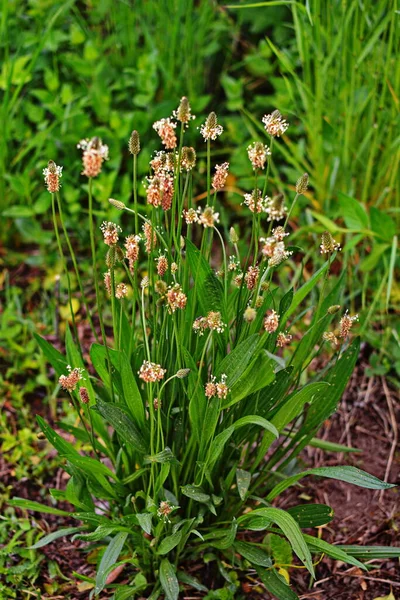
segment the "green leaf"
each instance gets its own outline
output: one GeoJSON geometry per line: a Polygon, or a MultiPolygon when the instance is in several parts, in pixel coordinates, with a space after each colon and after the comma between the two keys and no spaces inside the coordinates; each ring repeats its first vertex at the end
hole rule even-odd
{"type": "Polygon", "coordinates": [[[94,594],[99,594],[104,589],[109,569],[116,563],[128,536],[128,532],[120,532],[113,538],[107,547],[101,559],[96,577],[94,594]]]}
{"type": "Polygon", "coordinates": [[[164,555],[167,554],[177,546],[181,542],[182,536],[182,531],[177,531],[177,532],[164,538],[160,543],[157,553],[160,555],[164,555]]]}
{"type": "Polygon", "coordinates": [[[365,546],[343,545],[339,545],[334,548],[339,548],[346,552],[346,554],[350,555],[367,560],[374,559],[385,559],[400,558],[400,547],[380,546],[365,546]]]}
{"type": "Polygon", "coordinates": [[[252,476],[251,473],[242,469],[236,469],[236,481],[239,494],[242,501],[244,501],[250,485],[252,476]]]}
{"type": "Polygon", "coordinates": [[[209,495],[204,492],[202,487],[189,484],[185,486],[181,487],[181,490],[184,495],[198,502],[202,503],[206,503],[210,502],[211,498],[209,495]]]}
{"type": "Polygon", "coordinates": [[[202,584],[194,577],[188,574],[183,571],[178,571],[177,575],[178,581],[190,586],[199,591],[208,592],[208,588],[202,584]]]}
{"type": "Polygon", "coordinates": [[[267,501],[270,502],[289,487],[306,476],[311,475],[335,479],[368,489],[388,489],[397,486],[382,481],[376,477],[352,466],[334,466],[332,467],[321,467],[310,469],[292,476],[281,482],[274,487],[267,497],[267,501]]]}
{"type": "Polygon", "coordinates": [[[392,240],[396,233],[396,225],[393,219],[385,212],[380,210],[373,206],[370,209],[370,213],[371,227],[372,231],[388,241],[392,240]]]}
{"type": "Polygon", "coordinates": [[[363,205],[353,198],[341,192],[338,192],[338,197],[341,210],[340,212],[343,217],[347,227],[350,229],[357,230],[368,229],[369,225],[369,221],[368,216],[363,205]]]}
{"type": "Polygon", "coordinates": [[[104,401],[98,397],[95,406],[103,418],[110,423],[123,441],[130,445],[141,454],[145,454],[148,449],[146,442],[135,424],[121,407],[104,401]]]}
{"type": "Polygon", "coordinates": [[[245,520],[251,516],[261,515],[266,517],[276,524],[284,533],[291,545],[294,552],[307,568],[313,577],[315,576],[311,555],[298,524],[293,517],[284,510],[271,507],[258,509],[241,516],[238,521],[241,525],[245,520]]]}
{"type": "Polygon", "coordinates": [[[66,374],[66,368],[68,363],[67,359],[46,340],[34,332],[34,336],[37,342],[43,353],[51,365],[54,369],[56,373],[57,377],[59,377],[63,374],[66,374]]]}
{"type": "Polygon", "coordinates": [[[259,339],[258,334],[254,334],[246,339],[235,347],[233,351],[228,354],[221,362],[218,367],[216,375],[217,379],[224,373],[227,377],[227,384],[231,389],[242,375],[250,362],[254,357],[254,352],[257,346],[259,339]]]}
{"type": "Polygon", "coordinates": [[[292,564],[293,559],[292,550],[290,545],[286,539],[276,534],[270,533],[267,537],[267,546],[270,550],[274,560],[274,563],[280,566],[285,565],[286,568],[292,564]]]}
{"type": "Polygon", "coordinates": [[[295,311],[297,307],[301,304],[306,297],[312,290],[321,278],[325,273],[328,267],[328,260],[322,267],[315,272],[312,276],[294,295],[292,302],[290,306],[287,310],[283,318],[282,316],[281,323],[284,319],[286,321],[295,311]]]}
{"type": "Polygon", "coordinates": [[[366,570],[366,567],[358,560],[347,553],[342,549],[337,546],[332,545],[328,543],[321,539],[305,534],[304,533],[304,538],[306,542],[313,552],[318,551],[322,552],[335,559],[358,567],[366,570]]]}
{"type": "Polygon", "coordinates": [[[225,310],[223,303],[223,288],[221,283],[214,273],[209,264],[205,258],[191,241],[186,238],[185,242],[186,254],[192,275],[195,282],[195,288],[198,301],[202,311],[205,314],[210,311],[215,311],[220,312],[224,318],[225,310]]]}
{"type": "Polygon", "coordinates": [[[235,550],[242,556],[252,564],[264,567],[272,567],[272,560],[265,551],[257,545],[245,542],[237,541],[239,542],[235,542],[235,550]]]}
{"type": "MultiPolygon", "coordinates": [[[[251,362],[243,374],[232,388],[226,399],[223,403],[222,408],[228,408],[251,394],[265,387],[273,381],[275,377],[274,371],[276,364],[266,352],[262,351],[258,356],[255,361],[251,362]],[[253,376],[257,372],[257,377],[253,376]]],[[[228,378],[227,383],[231,388],[228,378]]]]}
{"type": "Polygon", "coordinates": [[[204,539],[206,539],[214,547],[218,549],[227,549],[232,547],[234,543],[236,537],[237,529],[238,525],[236,520],[234,519],[228,531],[221,537],[210,542],[207,535],[204,539]]]}
{"type": "Polygon", "coordinates": [[[161,562],[159,572],[160,581],[166,597],[166,600],[178,600],[179,594],[179,585],[174,566],[170,563],[168,559],[163,559],[161,562]]]}
{"type": "Polygon", "coordinates": [[[140,428],[145,426],[145,420],[144,403],[142,398],[135,378],[133,374],[131,366],[125,352],[121,351],[120,354],[120,372],[124,396],[124,400],[129,410],[132,417],[140,428]]]}
{"type": "Polygon", "coordinates": [[[151,534],[152,530],[152,515],[149,513],[137,513],[136,516],[138,520],[140,527],[149,535],[151,534]]]}
{"type": "Polygon", "coordinates": [[[11,506],[13,506],[27,510],[56,515],[63,516],[70,516],[69,512],[65,511],[55,508],[36,502],[17,497],[14,497],[7,503],[11,506]]]}
{"type": "Polygon", "coordinates": [[[301,528],[309,528],[322,526],[330,522],[334,516],[334,511],[330,506],[323,504],[305,504],[289,508],[287,511],[298,523],[301,528]]]}
{"type": "Polygon", "coordinates": [[[144,464],[157,463],[169,463],[177,465],[181,464],[179,462],[173,454],[170,448],[166,447],[165,449],[154,455],[149,455],[144,457],[144,464]]]}
{"type": "Polygon", "coordinates": [[[272,594],[279,600],[299,600],[299,599],[295,592],[291,589],[282,576],[279,575],[275,569],[266,570],[262,570],[260,567],[256,567],[257,573],[267,590],[272,594]]]}
{"type": "Polygon", "coordinates": [[[26,218],[33,217],[35,214],[33,209],[27,206],[21,205],[16,205],[7,209],[2,212],[2,217],[15,218],[26,218]]]}

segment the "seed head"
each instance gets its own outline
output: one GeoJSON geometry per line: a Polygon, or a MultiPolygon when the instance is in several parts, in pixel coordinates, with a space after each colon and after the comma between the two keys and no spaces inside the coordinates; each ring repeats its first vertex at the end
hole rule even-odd
{"type": "Polygon", "coordinates": [[[157,280],[155,284],[155,291],[160,295],[164,295],[167,291],[167,284],[163,281],[161,280],[157,280]]]}
{"type": "Polygon", "coordinates": [[[278,266],[294,253],[285,249],[283,242],[277,242],[274,247],[272,256],[268,259],[268,266],[272,268],[278,266]]]}
{"type": "Polygon", "coordinates": [[[205,385],[205,394],[207,398],[210,398],[216,396],[220,399],[225,399],[230,391],[226,383],[227,376],[222,373],[220,382],[216,382],[216,377],[212,376],[210,381],[205,385]]]}
{"type": "Polygon", "coordinates": [[[163,379],[167,369],[163,369],[160,365],[148,361],[144,361],[138,373],[140,378],[146,382],[146,383],[159,381],[163,379]]]}
{"type": "Polygon", "coordinates": [[[271,310],[269,314],[265,317],[264,322],[264,329],[270,334],[276,331],[279,325],[279,316],[276,312],[275,310],[271,310]]]}
{"type": "Polygon", "coordinates": [[[171,273],[174,274],[178,271],[178,266],[176,262],[172,262],[171,265],[171,273]]]}
{"type": "Polygon", "coordinates": [[[79,395],[80,399],[83,404],[88,404],[90,399],[89,400],[89,395],[88,391],[86,387],[80,387],[79,390],[79,395]]]}
{"type": "Polygon", "coordinates": [[[223,130],[222,126],[218,124],[217,116],[215,112],[211,112],[208,116],[205,123],[200,127],[200,131],[205,141],[210,140],[216,140],[218,136],[222,134],[223,130]]]}
{"type": "Polygon", "coordinates": [[[296,187],[296,193],[300,195],[300,194],[304,194],[307,190],[308,189],[309,177],[307,173],[305,173],[297,180],[296,187]]]}
{"type": "Polygon", "coordinates": [[[159,507],[157,511],[157,516],[165,522],[170,522],[169,516],[173,510],[177,508],[172,505],[167,501],[161,501],[159,507]]]}
{"type": "Polygon", "coordinates": [[[270,149],[265,145],[261,142],[254,142],[248,146],[247,151],[248,149],[248,156],[254,170],[259,169],[261,170],[264,169],[267,158],[271,153],[270,149]]]}
{"type": "Polygon", "coordinates": [[[56,165],[54,161],[50,160],[48,164],[47,168],[43,169],[43,173],[45,182],[47,189],[50,193],[54,193],[58,192],[61,186],[60,180],[62,176],[62,171],[63,167],[56,165]]]}
{"type": "Polygon", "coordinates": [[[335,251],[341,250],[340,249],[340,244],[337,243],[332,236],[329,231],[324,231],[321,237],[320,253],[322,254],[326,253],[331,254],[335,251]]]}
{"type": "Polygon", "coordinates": [[[139,154],[140,150],[140,138],[139,133],[135,130],[133,130],[130,137],[128,145],[130,153],[137,156],[139,154]]]}
{"type": "Polygon", "coordinates": [[[264,116],[262,120],[263,123],[267,132],[270,136],[274,137],[283,135],[289,126],[289,124],[283,119],[281,114],[278,109],[272,113],[264,116]]]}

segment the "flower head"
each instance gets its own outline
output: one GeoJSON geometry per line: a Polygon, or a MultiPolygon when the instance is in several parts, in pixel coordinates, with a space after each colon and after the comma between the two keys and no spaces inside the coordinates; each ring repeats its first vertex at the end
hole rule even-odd
{"type": "Polygon", "coordinates": [[[175,133],[176,123],[169,118],[164,118],[154,123],[153,127],[160,137],[163,144],[167,149],[172,149],[176,148],[177,144],[177,138],[175,133]]]}
{"type": "Polygon", "coordinates": [[[212,186],[216,191],[221,189],[225,186],[228,175],[229,163],[225,162],[220,165],[216,165],[215,170],[216,171],[212,181],[212,186]]]}
{"type": "Polygon", "coordinates": [[[335,334],[332,332],[324,332],[323,335],[323,340],[326,341],[332,345],[332,347],[335,347],[339,345],[339,341],[335,334]]]}
{"type": "Polygon", "coordinates": [[[168,309],[170,313],[174,313],[178,309],[184,309],[186,305],[187,300],[187,296],[182,290],[181,286],[178,283],[168,289],[167,296],[168,309]]]}
{"type": "Polygon", "coordinates": [[[163,277],[167,271],[168,267],[168,260],[166,256],[165,255],[161,255],[155,259],[157,263],[157,272],[160,277],[163,277]]]}
{"type": "Polygon", "coordinates": [[[103,144],[101,139],[97,137],[93,137],[92,139],[84,139],[79,142],[77,147],[83,150],[82,160],[83,162],[83,169],[82,174],[90,178],[95,177],[101,172],[103,162],[109,158],[109,150],[107,145],[103,144]]]}
{"type": "Polygon", "coordinates": [[[266,212],[269,204],[270,199],[266,196],[265,198],[262,197],[262,193],[260,189],[255,189],[250,193],[244,194],[244,204],[249,208],[251,212],[258,214],[262,212],[266,212]]]}
{"type": "Polygon", "coordinates": [[[216,395],[220,399],[225,399],[230,391],[230,390],[226,384],[227,375],[221,373],[221,379],[218,383],[215,376],[212,376],[210,381],[205,385],[205,394],[207,398],[215,397],[216,395]]]}
{"type": "Polygon", "coordinates": [[[104,286],[108,294],[111,295],[111,273],[109,269],[107,272],[105,272],[103,276],[104,280],[104,286]]]}
{"type": "Polygon", "coordinates": [[[266,209],[265,209],[268,215],[267,221],[281,220],[286,216],[287,212],[287,208],[284,203],[284,194],[279,194],[270,199],[269,197],[266,209]]]}
{"type": "Polygon", "coordinates": [[[340,244],[336,242],[330,233],[330,232],[326,231],[322,233],[321,240],[320,250],[321,254],[327,253],[330,254],[341,249],[340,244]]]}
{"type": "Polygon", "coordinates": [[[182,123],[187,127],[190,120],[195,119],[195,115],[191,115],[191,108],[187,97],[182,97],[179,105],[177,110],[173,111],[173,115],[176,120],[182,123]]]}
{"type": "Polygon", "coordinates": [[[271,310],[269,314],[265,317],[264,322],[264,328],[268,333],[272,333],[276,331],[279,325],[279,316],[275,310],[271,310]]]}
{"type": "Polygon", "coordinates": [[[74,391],[79,381],[83,380],[82,374],[84,370],[81,368],[76,368],[72,369],[70,365],[67,365],[67,370],[69,374],[67,375],[61,375],[59,378],[59,383],[62,388],[66,391],[70,392],[74,391]]]}
{"type": "Polygon", "coordinates": [[[210,227],[214,227],[215,223],[219,223],[219,213],[215,212],[213,207],[207,206],[203,210],[199,207],[197,211],[198,215],[198,222],[202,224],[204,228],[210,227]]]}
{"type": "Polygon", "coordinates": [[[157,239],[156,233],[154,229],[151,224],[146,222],[143,226],[143,230],[145,239],[145,248],[147,253],[150,253],[155,247],[157,239]]]}
{"type": "Polygon", "coordinates": [[[293,335],[281,332],[280,332],[277,337],[277,342],[276,342],[278,347],[283,347],[287,345],[291,342],[292,338],[292,336],[293,335]]]}
{"type": "Polygon", "coordinates": [[[80,387],[79,390],[79,395],[80,399],[83,404],[88,404],[90,400],[88,391],[86,387],[80,387]]]}
{"type": "Polygon", "coordinates": [[[200,127],[200,131],[205,141],[210,140],[216,140],[217,137],[221,135],[223,131],[223,127],[218,124],[217,116],[215,112],[211,112],[208,116],[204,124],[200,127]]]}
{"type": "Polygon", "coordinates": [[[354,322],[358,321],[358,315],[350,316],[347,310],[345,314],[340,321],[339,326],[339,337],[345,339],[349,334],[354,322]]]}
{"type": "Polygon", "coordinates": [[[186,224],[190,224],[197,223],[199,219],[198,214],[195,209],[191,208],[187,209],[184,209],[182,214],[184,219],[185,219],[186,224]]]}
{"type": "Polygon", "coordinates": [[[124,283],[119,283],[116,287],[115,296],[117,299],[121,299],[125,298],[128,292],[128,289],[126,284],[124,283]]]}
{"type": "Polygon", "coordinates": [[[133,273],[135,264],[138,259],[139,253],[139,246],[140,236],[131,235],[126,238],[125,245],[126,250],[125,255],[128,261],[131,273],[133,273]]]}
{"type": "Polygon", "coordinates": [[[265,145],[261,142],[254,142],[248,146],[247,151],[248,149],[248,156],[254,170],[259,169],[261,170],[264,169],[267,158],[271,153],[270,149],[265,145]]]}
{"type": "Polygon", "coordinates": [[[255,309],[253,307],[249,306],[248,306],[244,312],[243,315],[244,320],[247,322],[252,322],[255,320],[257,313],[255,309]]]}
{"type": "Polygon", "coordinates": [[[154,157],[150,162],[150,165],[157,175],[161,172],[169,172],[173,173],[175,169],[175,160],[176,152],[166,152],[162,150],[157,152],[154,157]]]}
{"type": "Polygon", "coordinates": [[[247,287],[249,290],[253,290],[255,288],[259,275],[259,267],[257,266],[250,266],[246,274],[245,275],[245,280],[247,287]]]}
{"type": "Polygon", "coordinates": [[[222,321],[221,313],[214,311],[210,311],[206,317],[200,317],[196,318],[193,324],[193,330],[200,335],[204,334],[205,330],[209,329],[212,331],[217,331],[218,333],[222,333],[226,326],[222,321]]]}
{"type": "Polygon", "coordinates": [[[180,163],[181,170],[185,170],[188,171],[192,170],[195,166],[196,162],[196,152],[194,148],[186,146],[182,148],[181,157],[181,165],[180,163]]]}
{"type": "Polygon", "coordinates": [[[283,119],[281,114],[278,109],[272,113],[264,116],[262,120],[264,124],[266,130],[269,135],[274,137],[283,135],[290,125],[283,119]]]}
{"type": "Polygon", "coordinates": [[[103,234],[104,243],[109,246],[114,246],[118,243],[119,239],[118,233],[122,231],[119,226],[112,222],[108,222],[104,221],[100,227],[103,234]]]}
{"type": "Polygon", "coordinates": [[[308,189],[309,177],[307,173],[305,173],[297,180],[296,185],[296,193],[300,195],[305,193],[308,189]]]}
{"type": "Polygon", "coordinates": [[[159,505],[159,507],[157,511],[157,516],[165,522],[163,523],[170,523],[169,515],[175,510],[178,508],[178,507],[171,504],[170,502],[166,501],[161,501],[159,505]]]}
{"type": "Polygon", "coordinates": [[[145,360],[140,368],[138,373],[139,377],[147,383],[152,382],[156,382],[162,380],[166,372],[166,369],[164,369],[159,365],[155,363],[145,360]]]}
{"type": "Polygon", "coordinates": [[[128,145],[130,153],[135,156],[139,155],[140,149],[140,139],[139,134],[135,129],[131,134],[128,145]]]}
{"type": "Polygon", "coordinates": [[[47,168],[43,169],[43,173],[45,182],[47,189],[50,193],[54,193],[58,192],[61,186],[60,180],[62,176],[62,171],[63,167],[56,165],[54,161],[50,160],[48,164],[47,168]]]}

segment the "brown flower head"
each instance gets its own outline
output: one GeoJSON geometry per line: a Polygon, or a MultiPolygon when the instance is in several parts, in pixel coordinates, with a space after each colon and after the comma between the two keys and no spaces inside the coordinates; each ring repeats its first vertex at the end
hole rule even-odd
{"type": "Polygon", "coordinates": [[[248,146],[248,156],[254,170],[259,169],[261,170],[264,169],[267,158],[271,153],[269,148],[261,142],[254,142],[248,146]]]}
{"type": "Polygon", "coordinates": [[[163,369],[160,365],[149,361],[144,361],[138,373],[140,378],[146,382],[146,383],[159,381],[163,379],[167,369],[163,369]]]}
{"type": "Polygon", "coordinates": [[[216,191],[221,189],[225,186],[228,175],[229,163],[225,162],[220,165],[216,165],[215,170],[216,171],[212,181],[212,186],[216,191]]]}
{"type": "Polygon", "coordinates": [[[264,116],[262,120],[263,123],[267,132],[270,136],[274,137],[283,135],[290,125],[283,119],[281,114],[278,109],[272,113],[264,116]]]}
{"type": "Polygon", "coordinates": [[[172,149],[176,148],[177,144],[177,138],[175,133],[176,123],[169,118],[164,118],[154,123],[153,127],[160,137],[163,144],[167,149],[172,149]]]}
{"type": "Polygon", "coordinates": [[[279,325],[279,316],[275,310],[271,310],[269,314],[265,317],[264,322],[264,329],[269,333],[274,333],[277,329],[279,325]]]}

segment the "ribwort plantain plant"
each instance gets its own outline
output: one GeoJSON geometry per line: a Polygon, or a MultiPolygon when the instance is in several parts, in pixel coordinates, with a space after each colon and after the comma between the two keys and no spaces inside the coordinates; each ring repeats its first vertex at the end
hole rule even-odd
{"type": "MultiPolygon", "coordinates": [[[[392,486],[354,467],[324,467],[300,471],[294,460],[307,444],[320,446],[315,436],[321,424],[335,411],[358,356],[359,340],[348,341],[356,316],[340,315],[341,278],[333,284],[328,273],[340,247],[328,232],[323,235],[320,248],[327,261],[302,285],[298,284],[302,269],[296,260],[300,250],[287,244],[291,213],[281,196],[267,197],[272,146],[289,127],[278,111],[262,118],[271,143],[267,146],[258,140],[247,149],[254,175],[254,189],[243,197],[243,215],[249,215],[250,238],[232,228],[228,236],[220,225],[218,201],[227,181],[229,165],[224,163],[212,168],[212,146],[224,130],[212,112],[200,130],[205,143],[206,173],[205,207],[194,194],[195,149],[183,144],[192,117],[188,100],[184,97],[174,115],[153,124],[166,149],[153,156],[146,184],[147,207],[138,207],[137,157],[140,152],[139,134],[134,130],[128,145],[134,162],[132,198],[109,200],[124,216],[120,224],[108,221],[98,224],[93,209],[94,182],[108,156],[108,148],[99,138],[83,141],[83,174],[88,180],[88,205],[96,305],[88,313],[95,338],[88,357],[79,345],[75,321],[66,333],[66,357],[38,336],[38,343],[56,372],[60,388],[69,394],[79,417],[76,426],[58,422],[58,432],[38,416],[40,429],[64,460],[69,479],[65,491],[51,490],[52,498],[73,504],[78,525],[43,537],[35,545],[36,549],[68,533],[98,548],[97,576],[88,580],[96,597],[107,587],[115,600],[137,597],[176,599],[185,587],[192,587],[206,595],[212,582],[195,579],[186,568],[192,563],[213,562],[215,578],[246,581],[284,600],[298,597],[288,584],[291,560],[315,577],[315,566],[323,554],[364,569],[362,551],[327,544],[321,535],[303,534],[302,529],[323,526],[334,518],[331,506],[307,503],[284,510],[279,507],[279,495],[306,476],[329,477],[363,487],[383,490],[392,486]],[[308,367],[315,356],[327,363],[317,372],[308,367]],[[124,585],[114,582],[121,569],[124,574],[124,585]],[[71,443],[61,432],[66,432],[77,440],[71,443]],[[99,249],[99,230],[105,243],[99,249]]],[[[57,223],[62,227],[82,294],[79,269],[63,220],[60,193],[61,168],[50,162],[43,175],[53,199],[53,215],[59,249],[64,253],[57,223]]],[[[68,512],[15,498],[13,505],[63,515],[68,512]]],[[[299,178],[293,203],[310,185],[306,173],[299,178]]],[[[332,451],[346,451],[344,446],[324,444],[332,451]]]]}

